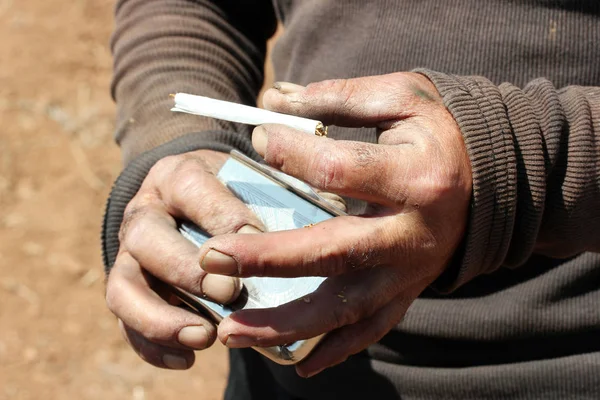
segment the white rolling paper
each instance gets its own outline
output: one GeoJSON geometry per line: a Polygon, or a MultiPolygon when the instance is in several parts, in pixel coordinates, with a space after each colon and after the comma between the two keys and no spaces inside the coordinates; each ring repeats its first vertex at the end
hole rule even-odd
{"type": "Polygon", "coordinates": [[[178,93],[174,95],[175,106],[170,110],[176,112],[180,112],[209,117],[233,122],[242,123],[255,126],[265,124],[280,124],[288,126],[310,134],[321,136],[326,136],[327,132],[326,127],[319,121],[304,118],[270,111],[258,108],[210,98],[202,96],[193,95],[184,93],[178,93]]]}

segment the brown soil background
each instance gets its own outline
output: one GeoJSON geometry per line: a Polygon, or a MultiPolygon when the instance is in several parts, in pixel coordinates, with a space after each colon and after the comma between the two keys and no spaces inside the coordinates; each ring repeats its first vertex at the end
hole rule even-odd
{"type": "Polygon", "coordinates": [[[221,399],[228,367],[225,350],[220,344],[197,354],[196,366],[185,372],[164,371],[147,365],[130,350],[119,335],[115,319],[104,306],[104,284],[99,245],[100,222],[105,200],[111,185],[121,168],[120,154],[112,138],[114,106],[108,94],[112,60],[108,46],[112,25],[113,2],[105,0],[0,0],[0,400],[11,399],[221,399]]]}

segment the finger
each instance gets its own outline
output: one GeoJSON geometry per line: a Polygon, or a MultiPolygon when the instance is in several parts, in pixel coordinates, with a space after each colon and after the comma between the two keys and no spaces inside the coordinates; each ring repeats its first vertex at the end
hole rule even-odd
{"type": "Polygon", "coordinates": [[[124,339],[141,358],[148,363],[157,367],[175,370],[184,370],[190,368],[193,364],[195,360],[194,352],[190,350],[180,350],[156,344],[151,342],[132,329],[125,326],[121,319],[119,322],[119,326],[124,339]]]}
{"type": "Polygon", "coordinates": [[[325,200],[331,205],[345,212],[347,211],[347,205],[345,200],[341,197],[333,193],[325,192],[316,189],[316,191],[319,195],[321,197],[325,200]]]}
{"type": "Polygon", "coordinates": [[[253,235],[224,235],[212,238],[203,244],[200,250],[200,265],[206,272],[224,275],[245,277],[254,276],[287,277],[318,276],[336,276],[348,271],[386,264],[410,256],[405,260],[418,261],[418,256],[426,256],[423,251],[408,252],[421,243],[414,236],[418,230],[414,228],[412,214],[404,216],[394,216],[371,218],[348,216],[333,218],[309,227],[292,230],[253,235]],[[389,220],[394,219],[394,224],[389,220]]]}
{"type": "Polygon", "coordinates": [[[214,275],[208,275],[198,266],[198,248],[176,230],[176,221],[159,205],[147,205],[143,213],[139,212],[128,220],[126,229],[121,243],[124,249],[153,276],[164,282],[200,296],[206,296],[220,303],[225,304],[229,303],[237,298],[241,290],[241,285],[239,280],[224,276],[214,275]]]}
{"type": "Polygon", "coordinates": [[[414,114],[416,109],[424,103],[439,102],[439,95],[433,86],[424,80],[423,75],[398,73],[396,74],[346,79],[328,80],[310,84],[304,88],[300,86],[281,83],[273,88],[266,91],[263,97],[263,103],[266,108],[273,111],[301,116],[319,120],[326,125],[333,125],[353,127],[375,127],[381,122],[406,118],[414,114]]]}
{"type": "Polygon", "coordinates": [[[325,199],[327,202],[329,204],[335,208],[336,208],[344,212],[348,212],[346,203],[344,202],[340,202],[333,200],[325,198],[325,199]]]}
{"type": "Polygon", "coordinates": [[[200,248],[200,264],[205,271],[216,274],[245,277],[252,276],[288,277],[321,276],[335,276],[350,271],[402,262],[408,265],[420,265],[433,256],[432,252],[435,247],[435,241],[424,227],[421,217],[415,213],[398,216],[394,215],[368,218],[352,216],[336,217],[305,228],[254,235],[224,235],[210,239],[200,248]]]}
{"type": "Polygon", "coordinates": [[[397,266],[391,266],[358,271],[327,279],[316,291],[299,299],[275,308],[244,310],[236,312],[221,322],[218,329],[218,338],[230,348],[257,346],[274,346],[314,337],[357,322],[374,314],[397,296],[409,282],[406,276],[400,275],[397,266]],[[295,318],[288,318],[291,314],[295,318]]]}
{"type": "Polygon", "coordinates": [[[106,301],[109,309],[128,327],[136,332],[148,341],[157,345],[179,350],[203,349],[209,347],[214,341],[216,337],[216,330],[213,324],[205,318],[181,308],[171,306],[151,289],[148,278],[134,259],[125,252],[121,252],[118,257],[108,279],[106,294],[106,301]]]}
{"type": "Polygon", "coordinates": [[[150,173],[141,190],[157,190],[161,200],[165,205],[167,213],[177,218],[186,219],[195,223],[208,233],[214,235],[237,232],[244,227],[253,227],[258,231],[264,230],[263,224],[255,214],[240,200],[233,195],[213,174],[206,171],[206,166],[202,159],[191,157],[182,158],[174,157],[168,157],[159,161],[150,173]]]}
{"type": "Polygon", "coordinates": [[[406,200],[414,156],[412,146],[408,145],[390,146],[350,141],[337,141],[304,134],[291,128],[279,125],[264,125],[255,127],[252,138],[253,146],[269,165],[308,183],[317,189],[368,201],[396,207],[406,200]]]}
{"type": "Polygon", "coordinates": [[[402,294],[372,316],[354,324],[346,326],[327,335],[311,355],[296,366],[297,373],[303,377],[311,377],[327,368],[338,364],[344,361],[350,356],[358,353],[379,340],[400,322],[414,298],[410,295],[402,294]]]}

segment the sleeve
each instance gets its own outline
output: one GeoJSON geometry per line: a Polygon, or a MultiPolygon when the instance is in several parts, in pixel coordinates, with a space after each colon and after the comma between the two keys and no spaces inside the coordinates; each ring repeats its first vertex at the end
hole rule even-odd
{"type": "Polygon", "coordinates": [[[201,149],[208,149],[226,152],[236,148],[254,158],[259,157],[252,148],[249,129],[245,126],[198,116],[171,112],[172,101],[169,97],[169,93],[184,92],[204,95],[254,106],[262,84],[267,39],[275,33],[277,22],[270,0],[213,0],[119,0],[116,6],[116,25],[111,45],[114,56],[114,74],[111,90],[117,105],[116,140],[121,147],[126,167],[116,181],[106,204],[101,237],[103,258],[106,274],[112,269],[119,247],[118,234],[126,205],[135,195],[151,167],[163,157],[201,149]]]}
{"type": "Polygon", "coordinates": [[[523,265],[533,253],[556,258],[567,258],[586,251],[600,252],[600,87],[573,86],[557,89],[547,79],[536,79],[522,89],[507,83],[497,86],[485,78],[453,76],[427,70],[418,70],[434,83],[461,129],[469,155],[473,174],[473,190],[467,235],[457,262],[450,267],[435,285],[441,291],[450,291],[479,275],[492,272],[500,267],[514,268],[523,265]]]}
{"type": "Polygon", "coordinates": [[[266,42],[275,32],[278,23],[270,0],[249,0],[245,1],[227,0],[214,1],[204,0],[119,0],[116,6],[116,24],[111,43],[114,60],[114,73],[111,90],[117,105],[116,140],[119,144],[126,164],[143,152],[190,132],[221,130],[225,133],[216,141],[230,144],[236,135],[249,139],[250,129],[241,125],[195,116],[169,112],[172,105],[169,93],[188,92],[250,105],[254,105],[263,81],[266,42]]]}

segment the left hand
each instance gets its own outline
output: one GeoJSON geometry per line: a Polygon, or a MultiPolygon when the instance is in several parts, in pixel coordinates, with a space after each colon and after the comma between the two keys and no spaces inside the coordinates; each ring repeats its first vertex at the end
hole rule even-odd
{"type": "Polygon", "coordinates": [[[337,217],[308,228],[252,235],[224,235],[211,238],[200,249],[201,266],[207,272],[241,277],[254,276],[288,277],[323,276],[329,277],[312,295],[272,309],[239,311],[222,321],[218,329],[219,339],[229,347],[269,346],[288,343],[330,332],[316,350],[296,367],[301,376],[311,376],[342,361],[380,339],[399,322],[414,299],[444,271],[464,236],[472,187],[471,169],[460,130],[431,82],[423,75],[412,73],[399,73],[389,75],[319,82],[305,87],[284,83],[265,93],[264,105],[271,110],[317,119],[328,125],[378,127],[378,144],[318,138],[280,125],[257,126],[253,134],[254,147],[270,165],[302,180],[321,190],[365,200],[371,204],[366,215],[337,217]]]}

